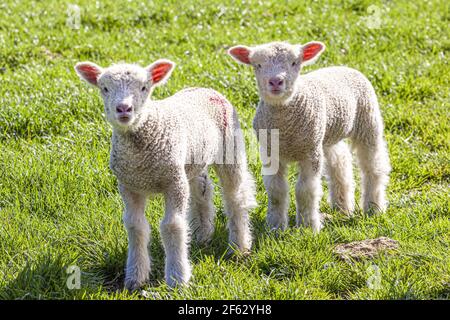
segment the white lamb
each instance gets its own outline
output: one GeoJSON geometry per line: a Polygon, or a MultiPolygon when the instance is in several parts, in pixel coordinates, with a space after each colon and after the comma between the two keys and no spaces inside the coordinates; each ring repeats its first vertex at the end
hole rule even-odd
{"type": "Polygon", "coordinates": [[[213,186],[208,177],[207,168],[212,164],[221,181],[227,214],[230,246],[244,252],[251,248],[251,237],[248,211],[257,204],[254,197],[254,181],[247,168],[244,144],[236,111],[222,95],[212,89],[196,88],[185,89],[164,100],[154,101],[149,98],[154,87],[165,82],[174,68],[174,62],[161,59],[145,68],[128,64],[118,64],[104,69],[93,63],[87,62],[78,63],[74,68],[80,77],[100,89],[104,104],[106,117],[113,127],[110,167],[118,179],[119,190],[125,204],[123,221],[128,232],[129,245],[125,281],[126,288],[133,290],[138,288],[148,280],[150,271],[150,259],[148,251],[150,228],[145,216],[146,200],[151,193],[162,193],[165,197],[165,214],[160,226],[161,236],[166,255],[165,266],[165,280],[171,286],[187,283],[191,275],[191,269],[188,257],[189,228],[186,215],[189,200],[191,226],[196,233],[197,241],[208,242],[214,230],[213,186]],[[234,146],[234,163],[221,161],[224,152],[223,144],[234,146]]]}
{"type": "Polygon", "coordinates": [[[333,67],[325,68],[299,76],[302,67],[315,61],[325,48],[321,42],[311,42],[304,45],[292,45],[281,41],[253,47],[241,46],[232,47],[228,52],[238,62],[253,66],[260,94],[260,100],[253,123],[255,130],[279,129],[279,169],[276,174],[263,177],[269,200],[267,222],[273,228],[286,228],[288,223],[287,211],[289,206],[288,193],[289,188],[285,178],[286,166],[289,162],[297,162],[300,168],[299,178],[296,185],[297,225],[302,223],[312,227],[316,233],[322,226],[322,219],[319,210],[319,203],[322,195],[321,180],[322,167],[326,158],[331,204],[349,214],[354,210],[354,183],[353,179],[351,153],[343,139],[349,138],[356,150],[362,174],[362,204],[364,211],[373,208],[383,211],[386,207],[385,193],[390,167],[387,149],[383,136],[383,123],[375,91],[366,77],[358,71],[347,67],[333,67]]]}

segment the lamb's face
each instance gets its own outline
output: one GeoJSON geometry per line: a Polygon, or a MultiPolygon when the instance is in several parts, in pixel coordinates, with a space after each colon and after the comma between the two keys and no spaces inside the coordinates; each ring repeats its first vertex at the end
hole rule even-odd
{"type": "Polygon", "coordinates": [[[250,56],[250,60],[254,70],[260,95],[267,101],[275,103],[282,102],[287,99],[292,95],[294,88],[294,84],[298,77],[300,69],[300,49],[285,43],[274,43],[255,48],[250,56]]]}
{"type": "Polygon", "coordinates": [[[154,87],[163,83],[167,80],[173,70],[175,64],[169,60],[161,59],[145,68],[136,65],[124,64],[117,64],[105,69],[89,62],[79,63],[75,66],[75,70],[82,79],[99,88],[103,99],[106,117],[109,122],[116,128],[127,129],[135,123],[143,109],[146,101],[149,97],[154,87]]]}
{"type": "Polygon", "coordinates": [[[119,64],[106,69],[100,76],[98,80],[98,84],[104,103],[105,112],[107,120],[114,126],[122,127],[126,127],[133,124],[137,117],[140,113],[145,102],[150,94],[151,86],[150,74],[143,68],[133,65],[119,64]]]}
{"type": "Polygon", "coordinates": [[[302,66],[313,62],[318,57],[325,47],[321,42],[311,42],[304,45],[292,45],[288,43],[280,42],[271,43],[254,47],[238,46],[232,47],[228,52],[234,59],[241,63],[253,66],[261,98],[269,103],[278,105],[283,103],[291,97],[295,90],[295,84],[298,78],[302,66]]]}

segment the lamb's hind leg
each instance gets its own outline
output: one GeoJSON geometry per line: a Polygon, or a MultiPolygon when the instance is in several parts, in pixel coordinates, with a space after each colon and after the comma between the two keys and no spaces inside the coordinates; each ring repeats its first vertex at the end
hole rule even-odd
{"type": "Polygon", "coordinates": [[[324,147],[324,152],[326,160],[328,185],[329,186],[330,202],[332,206],[348,214],[352,213],[354,209],[354,183],[352,167],[352,156],[347,144],[343,140],[334,145],[324,147]]]}
{"type": "Polygon", "coordinates": [[[374,144],[362,143],[354,143],[362,175],[362,205],[364,212],[373,209],[383,212],[387,206],[387,202],[385,197],[386,189],[389,179],[390,167],[388,153],[385,141],[380,136],[374,144]]]}
{"type": "Polygon", "coordinates": [[[123,217],[123,221],[128,233],[128,252],[126,268],[125,283],[125,287],[129,290],[133,290],[137,289],[141,286],[148,280],[150,272],[150,259],[148,250],[148,246],[150,234],[150,228],[145,216],[146,196],[134,192],[122,186],[118,187],[125,205],[125,209],[123,217]]]}
{"type": "Polygon", "coordinates": [[[364,99],[361,100],[358,107],[359,112],[356,117],[356,126],[354,131],[352,140],[356,153],[361,171],[362,189],[362,206],[365,212],[373,209],[378,210],[383,212],[387,206],[385,194],[391,168],[389,161],[389,157],[386,143],[383,137],[383,121],[375,92],[370,83],[367,83],[367,91],[364,99]]]}
{"type": "Polygon", "coordinates": [[[210,179],[209,180],[207,170],[197,177],[193,178],[190,182],[190,204],[189,215],[190,227],[198,243],[204,244],[210,242],[214,229],[215,210],[213,202],[214,187],[210,179]]]}
{"type": "Polygon", "coordinates": [[[249,212],[252,208],[256,207],[255,190],[253,178],[249,172],[245,163],[230,165],[216,165],[215,169],[221,181],[225,205],[225,212],[228,218],[229,243],[231,247],[243,252],[249,251],[251,247],[252,241],[250,226],[249,212]]]}

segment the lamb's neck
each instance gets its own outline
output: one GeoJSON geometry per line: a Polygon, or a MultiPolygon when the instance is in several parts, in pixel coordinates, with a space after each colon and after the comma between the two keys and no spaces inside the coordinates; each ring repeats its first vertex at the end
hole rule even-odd
{"type": "Polygon", "coordinates": [[[281,116],[285,115],[289,115],[292,113],[292,109],[298,109],[299,105],[304,101],[304,95],[302,91],[296,90],[290,97],[285,100],[277,102],[262,99],[262,105],[272,114],[281,116]]]}
{"type": "Polygon", "coordinates": [[[126,143],[131,140],[136,142],[140,141],[142,142],[146,141],[147,142],[152,141],[152,137],[158,132],[160,125],[160,116],[156,109],[146,105],[142,111],[137,117],[133,124],[125,128],[117,127],[113,128],[113,140],[114,136],[118,142],[122,142],[126,143]]]}

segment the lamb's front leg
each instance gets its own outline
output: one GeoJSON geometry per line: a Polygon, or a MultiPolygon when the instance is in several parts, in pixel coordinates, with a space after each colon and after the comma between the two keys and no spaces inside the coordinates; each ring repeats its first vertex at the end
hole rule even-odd
{"type": "Polygon", "coordinates": [[[189,186],[185,174],[180,177],[175,178],[171,185],[165,194],[165,207],[166,205],[165,215],[160,226],[161,235],[166,257],[165,262],[165,278],[167,283],[171,288],[179,284],[186,284],[189,280],[191,276],[191,268],[188,257],[188,240],[189,242],[188,231],[187,212],[189,193],[189,186]]]}
{"type": "Polygon", "coordinates": [[[278,229],[285,230],[288,225],[289,190],[288,183],[285,176],[287,168],[286,164],[279,162],[279,168],[276,174],[263,176],[263,180],[268,196],[268,202],[267,223],[271,229],[278,229]]]}
{"type": "Polygon", "coordinates": [[[319,211],[319,205],[323,192],[321,184],[321,176],[323,160],[322,152],[315,152],[309,158],[299,162],[300,170],[299,178],[296,185],[297,221],[297,226],[303,224],[306,226],[311,226],[314,232],[319,232],[322,227],[322,222],[321,215],[319,211]]]}
{"type": "Polygon", "coordinates": [[[136,193],[122,186],[119,186],[119,190],[125,205],[125,209],[123,217],[123,221],[128,233],[128,253],[125,280],[125,287],[129,290],[136,290],[148,280],[150,272],[150,259],[148,250],[148,246],[150,234],[150,228],[145,216],[146,195],[136,193]]]}

